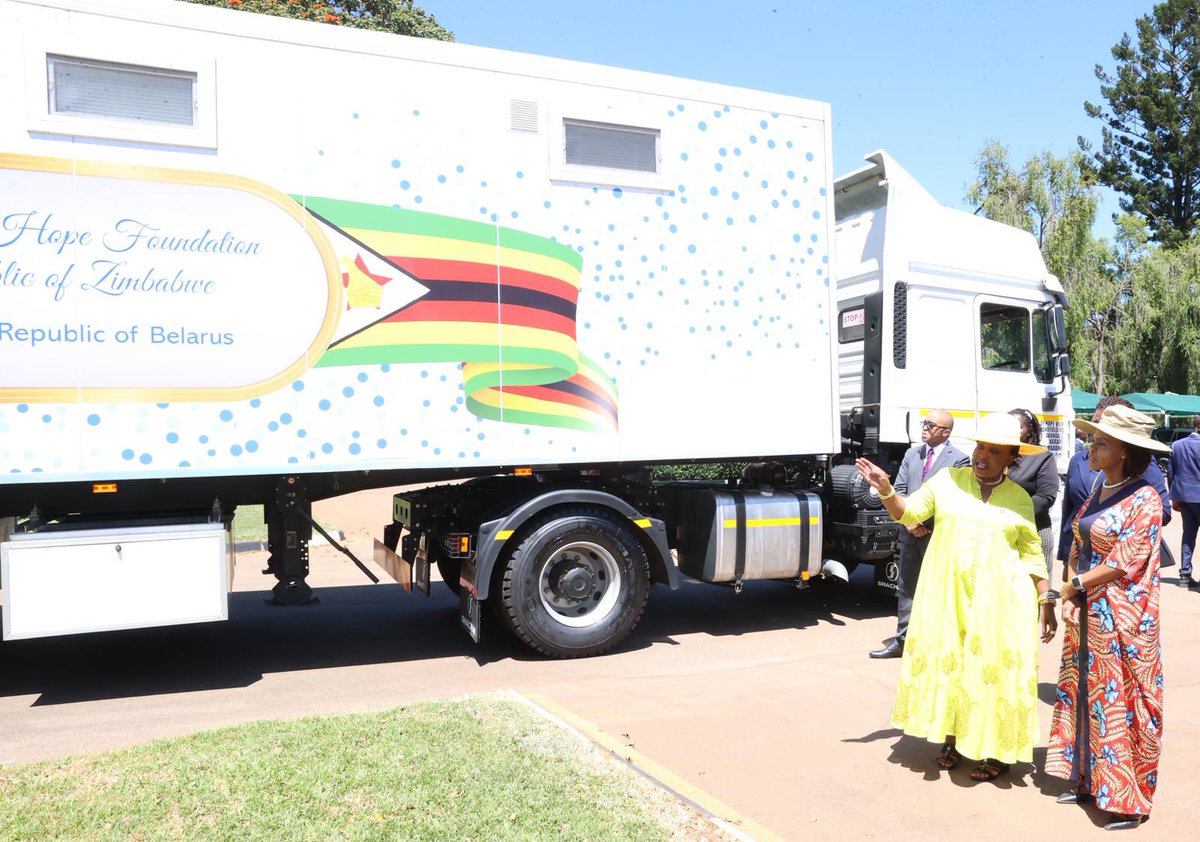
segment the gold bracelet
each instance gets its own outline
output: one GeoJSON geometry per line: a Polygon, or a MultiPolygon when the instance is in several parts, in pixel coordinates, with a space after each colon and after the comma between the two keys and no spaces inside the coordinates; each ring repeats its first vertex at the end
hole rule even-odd
{"type": "Polygon", "coordinates": [[[884,495],[880,493],[879,498],[881,501],[885,501],[897,495],[897,493],[894,485],[893,485],[890,493],[884,495]]]}

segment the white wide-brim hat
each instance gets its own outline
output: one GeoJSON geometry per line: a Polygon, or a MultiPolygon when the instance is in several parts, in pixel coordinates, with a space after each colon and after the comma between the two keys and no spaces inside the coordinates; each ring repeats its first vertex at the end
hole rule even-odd
{"type": "Polygon", "coordinates": [[[1032,455],[1046,452],[1046,448],[1039,445],[1023,442],[1020,437],[1020,421],[1017,417],[1004,413],[993,413],[980,418],[975,433],[962,433],[962,437],[976,441],[1019,448],[1019,455],[1032,455]]]}
{"type": "Polygon", "coordinates": [[[1098,422],[1081,419],[1076,419],[1072,422],[1075,427],[1088,433],[1102,432],[1129,445],[1159,452],[1171,452],[1171,447],[1153,439],[1151,435],[1156,426],[1154,419],[1134,409],[1120,405],[1112,405],[1103,410],[1098,422]]]}

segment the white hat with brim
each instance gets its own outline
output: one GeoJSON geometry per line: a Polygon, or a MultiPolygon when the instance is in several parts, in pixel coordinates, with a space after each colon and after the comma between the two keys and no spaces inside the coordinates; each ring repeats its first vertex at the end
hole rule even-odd
{"type": "Polygon", "coordinates": [[[1029,455],[1045,453],[1047,449],[1039,445],[1023,442],[1020,438],[1020,422],[1017,417],[1004,413],[993,413],[980,418],[975,433],[962,433],[962,437],[979,442],[1019,448],[1019,455],[1029,455]]]}
{"type": "Polygon", "coordinates": [[[1171,447],[1153,439],[1151,435],[1156,426],[1154,419],[1134,409],[1120,405],[1112,405],[1103,410],[1098,422],[1076,418],[1072,423],[1075,427],[1088,433],[1101,432],[1128,445],[1159,452],[1171,452],[1171,447]]]}

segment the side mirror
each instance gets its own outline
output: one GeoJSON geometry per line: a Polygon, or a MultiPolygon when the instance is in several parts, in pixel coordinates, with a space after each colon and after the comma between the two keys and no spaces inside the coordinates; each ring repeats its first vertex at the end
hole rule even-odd
{"type": "Polygon", "coordinates": [[[1064,310],[1062,304],[1054,304],[1051,310],[1048,321],[1051,331],[1051,344],[1055,353],[1064,354],[1067,350],[1067,336],[1066,332],[1064,310]]]}
{"type": "Polygon", "coordinates": [[[1055,376],[1068,376],[1071,372],[1071,367],[1069,355],[1064,353],[1054,358],[1054,370],[1055,376]]]}

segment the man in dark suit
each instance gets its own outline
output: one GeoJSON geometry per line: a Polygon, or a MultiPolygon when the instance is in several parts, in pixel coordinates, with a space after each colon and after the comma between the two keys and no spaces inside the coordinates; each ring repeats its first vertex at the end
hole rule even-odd
{"type": "Polygon", "coordinates": [[[1180,561],[1179,584],[1200,590],[1200,583],[1192,578],[1192,561],[1200,520],[1200,415],[1194,419],[1194,432],[1172,444],[1172,456],[1168,466],[1171,496],[1171,508],[1182,515],[1182,543],[1180,561]]]}
{"type": "MultiPolygon", "coordinates": [[[[959,467],[969,464],[969,457],[948,442],[954,423],[951,414],[943,410],[933,410],[922,421],[922,444],[911,447],[905,454],[893,485],[897,492],[906,496],[914,492],[938,470],[949,466],[959,467]]],[[[902,656],[917,581],[933,525],[932,521],[905,527],[899,534],[899,569],[897,603],[897,632],[882,649],[869,652],[871,658],[894,658],[902,656]]]]}
{"type": "MultiPolygon", "coordinates": [[[[1090,493],[1101,473],[1090,470],[1088,463],[1088,446],[1079,448],[1070,461],[1065,480],[1062,501],[1060,536],[1057,558],[1063,563],[1064,577],[1073,539],[1072,523],[1079,509],[1090,493]]],[[[1152,459],[1142,477],[1160,494],[1163,505],[1163,527],[1171,521],[1172,498],[1157,462],[1152,459]]],[[[1132,404],[1126,399],[1114,395],[1100,399],[1092,417],[1093,424],[1098,422],[1104,409],[1114,404],[1132,408],[1132,404]]]]}

